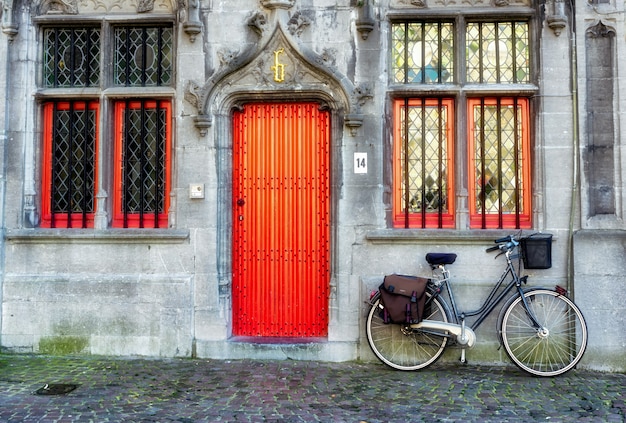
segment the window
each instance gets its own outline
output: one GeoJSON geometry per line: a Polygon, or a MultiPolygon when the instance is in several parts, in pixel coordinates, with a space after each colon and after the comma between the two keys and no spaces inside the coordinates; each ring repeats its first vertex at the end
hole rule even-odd
{"type": "Polygon", "coordinates": [[[451,83],[454,79],[454,68],[453,64],[454,50],[454,25],[450,22],[438,22],[434,23],[420,22],[407,22],[399,24],[394,24],[392,32],[392,42],[393,50],[392,67],[393,83],[419,83],[423,84],[442,83],[451,83]]]}
{"type": "Polygon", "coordinates": [[[467,21],[460,19],[454,21],[432,22],[401,22],[392,24],[391,78],[394,85],[391,89],[393,109],[393,226],[407,228],[455,228],[463,218],[471,228],[527,228],[531,226],[530,139],[530,110],[529,97],[535,92],[530,73],[529,23],[525,21],[467,21]],[[456,206],[459,196],[468,198],[468,210],[459,211],[456,206]],[[465,40],[461,49],[456,43],[457,39],[465,40]],[[440,96],[432,95],[438,92],[446,93],[440,96]]]}
{"type": "Polygon", "coordinates": [[[172,62],[171,48],[172,44],[172,28],[155,28],[139,27],[141,28],[123,27],[115,29],[115,63],[114,80],[116,85],[133,86],[159,86],[171,84],[172,62]]]}
{"type": "Polygon", "coordinates": [[[116,146],[115,187],[116,191],[114,220],[115,226],[132,227],[162,227],[167,225],[167,212],[169,201],[169,177],[166,171],[169,167],[167,151],[169,150],[169,129],[167,123],[171,118],[170,103],[165,101],[127,100],[116,103],[115,117],[116,135],[116,146]]]}
{"type": "Polygon", "coordinates": [[[528,115],[527,99],[521,98],[491,98],[469,99],[468,104],[468,112],[469,120],[468,149],[470,156],[470,174],[474,176],[473,185],[469,190],[470,220],[472,228],[527,228],[530,224],[530,192],[525,186],[530,179],[528,161],[529,154],[528,115]]]}
{"type": "Polygon", "coordinates": [[[158,87],[169,87],[173,80],[172,56],[173,34],[172,26],[118,26],[105,24],[101,27],[44,28],[43,35],[42,107],[43,117],[42,226],[57,228],[93,228],[96,207],[102,207],[115,227],[167,227],[170,181],[171,129],[171,89],[159,91],[158,87]],[[108,201],[100,206],[95,200],[100,190],[109,194],[108,201]],[[98,169],[103,175],[102,181],[111,181],[111,186],[100,184],[98,169]],[[147,95],[142,87],[155,87],[147,95]],[[108,89],[118,87],[113,97],[108,89]],[[126,88],[127,92],[120,92],[119,87],[126,88]]]}
{"type": "Polygon", "coordinates": [[[73,101],[50,101],[44,105],[44,150],[46,154],[44,160],[42,216],[43,227],[92,227],[95,203],[97,135],[97,127],[99,107],[97,102],[73,101]]]}
{"type": "Polygon", "coordinates": [[[419,227],[454,227],[454,202],[452,174],[453,152],[453,132],[454,100],[449,98],[406,98],[394,101],[394,114],[396,118],[394,153],[395,161],[394,186],[397,191],[394,196],[394,224],[398,226],[419,227]]]}
{"type": "Polygon", "coordinates": [[[43,58],[44,70],[44,87],[49,88],[72,87],[83,87],[98,86],[100,82],[100,71],[99,67],[100,53],[100,28],[88,28],[52,28],[44,30],[44,40],[43,44],[44,52],[43,58]]]}

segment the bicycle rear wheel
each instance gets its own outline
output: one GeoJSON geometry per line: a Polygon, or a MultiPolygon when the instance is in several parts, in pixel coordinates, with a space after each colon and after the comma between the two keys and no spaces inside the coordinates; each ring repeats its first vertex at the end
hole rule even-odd
{"type": "MultiPolygon", "coordinates": [[[[441,334],[412,330],[408,325],[384,323],[382,316],[384,308],[379,299],[376,299],[369,312],[366,323],[366,331],[369,344],[373,352],[382,362],[395,369],[407,371],[421,369],[433,363],[443,354],[447,341],[446,332],[441,334]]],[[[427,292],[427,300],[423,319],[448,322],[447,308],[436,298],[430,298],[431,294],[427,292]]]]}
{"type": "Polygon", "coordinates": [[[555,376],[563,374],[575,367],[582,357],[585,351],[587,343],[587,329],[585,320],[579,308],[568,298],[548,289],[533,289],[523,293],[529,308],[541,326],[538,330],[533,326],[524,306],[521,297],[516,297],[506,305],[505,311],[502,315],[500,324],[502,341],[508,356],[520,368],[532,374],[539,376],[555,376]]]}

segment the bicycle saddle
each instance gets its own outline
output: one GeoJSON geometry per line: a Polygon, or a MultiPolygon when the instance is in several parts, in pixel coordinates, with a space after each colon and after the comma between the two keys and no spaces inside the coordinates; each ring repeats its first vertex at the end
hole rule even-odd
{"type": "Polygon", "coordinates": [[[426,261],[431,265],[445,265],[452,264],[455,262],[457,255],[453,253],[426,253],[426,261]]]}

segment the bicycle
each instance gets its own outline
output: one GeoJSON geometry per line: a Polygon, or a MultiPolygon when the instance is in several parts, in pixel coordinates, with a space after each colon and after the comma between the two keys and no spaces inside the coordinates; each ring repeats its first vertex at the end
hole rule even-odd
{"type": "Polygon", "coordinates": [[[450,282],[450,273],[447,267],[455,262],[457,255],[453,253],[428,253],[425,257],[433,273],[427,284],[423,320],[406,323],[384,323],[384,306],[381,300],[380,290],[373,292],[369,302],[371,307],[367,317],[366,328],[368,342],[375,355],[385,364],[395,369],[408,371],[422,369],[434,363],[448,346],[456,345],[461,348],[461,362],[466,363],[465,350],[474,346],[476,342],[475,331],[503,300],[507,299],[500,310],[497,322],[497,332],[500,344],[516,366],[533,375],[547,377],[562,375],[576,366],[584,354],[587,343],[587,326],[583,315],[578,307],[567,295],[566,289],[558,285],[553,289],[533,287],[523,288],[529,276],[519,276],[513,260],[518,259],[517,267],[521,268],[522,255],[519,250],[522,233],[495,240],[496,245],[486,251],[500,251],[496,258],[503,255],[506,259],[506,268],[478,310],[466,312],[459,312],[450,282]],[[475,317],[471,325],[466,324],[467,317],[475,317]],[[448,303],[443,293],[447,295],[448,303]]]}

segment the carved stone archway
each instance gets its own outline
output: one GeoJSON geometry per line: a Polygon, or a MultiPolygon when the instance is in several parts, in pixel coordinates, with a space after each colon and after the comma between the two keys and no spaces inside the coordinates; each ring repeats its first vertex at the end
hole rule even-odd
{"type": "Polygon", "coordinates": [[[258,38],[258,42],[252,43],[244,51],[223,49],[218,52],[220,64],[217,70],[202,84],[193,81],[188,83],[185,94],[186,100],[197,108],[196,125],[202,136],[206,135],[215,115],[223,113],[224,100],[234,93],[244,93],[251,97],[259,96],[290,97],[304,93],[327,98],[333,109],[340,111],[346,125],[352,129],[361,126],[363,119],[360,106],[371,97],[371,87],[364,85],[356,86],[335,67],[335,51],[326,48],[321,52],[315,52],[301,43],[299,37],[303,30],[310,25],[311,21],[306,15],[297,12],[290,16],[287,12],[288,4],[281,1],[279,5],[271,3],[273,10],[268,14],[258,10],[247,18],[247,26],[258,38]]]}
{"type": "MultiPolygon", "coordinates": [[[[366,86],[356,86],[335,67],[335,52],[329,48],[316,53],[300,42],[299,35],[312,23],[308,17],[300,13],[288,14],[289,1],[267,2],[266,8],[271,7],[270,13],[259,11],[249,15],[246,25],[258,40],[243,51],[233,50],[218,50],[220,65],[204,84],[191,83],[187,86],[185,98],[198,109],[195,123],[202,136],[206,136],[210,128],[216,149],[217,203],[217,264],[220,305],[224,316],[229,316],[231,300],[232,190],[232,109],[250,101],[315,101],[331,111],[331,141],[333,174],[335,179],[331,181],[331,188],[336,194],[340,185],[341,141],[344,136],[344,124],[351,130],[362,124],[361,106],[370,96],[371,90],[366,86]]],[[[331,275],[329,310],[337,310],[335,280],[331,275]]],[[[334,213],[331,205],[331,233],[336,231],[334,213]]],[[[331,246],[335,237],[331,234],[331,246]]]]}

